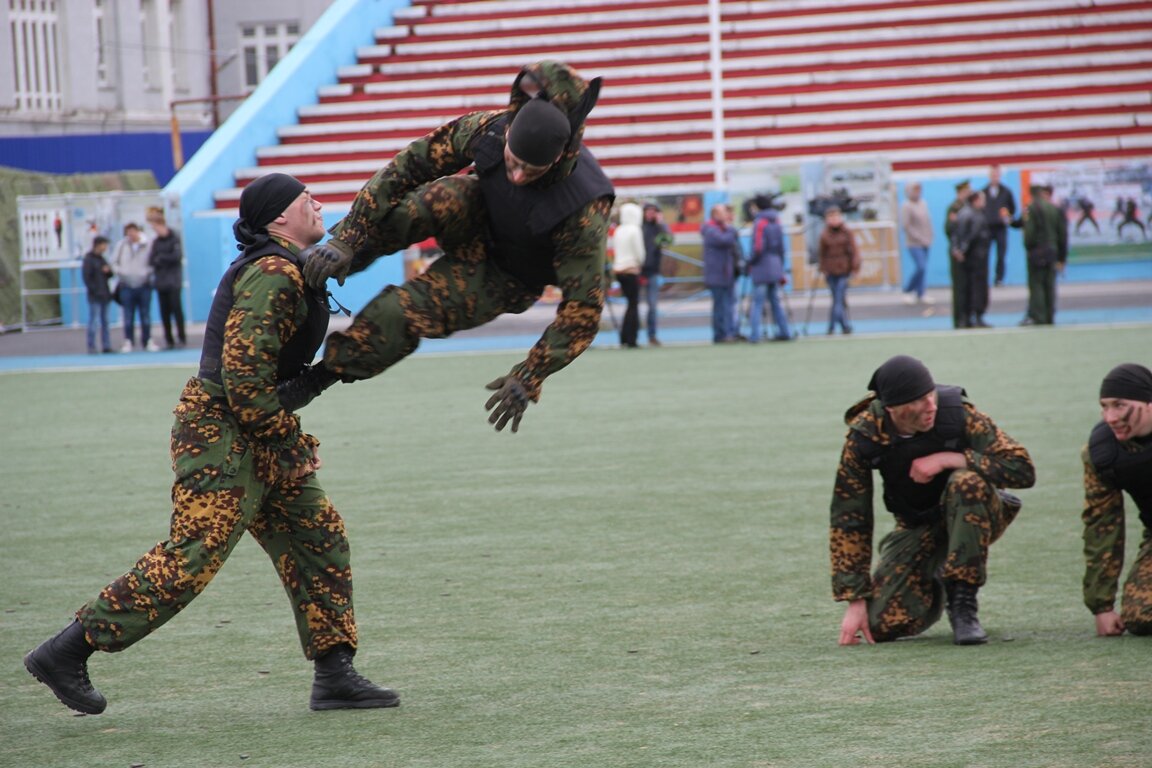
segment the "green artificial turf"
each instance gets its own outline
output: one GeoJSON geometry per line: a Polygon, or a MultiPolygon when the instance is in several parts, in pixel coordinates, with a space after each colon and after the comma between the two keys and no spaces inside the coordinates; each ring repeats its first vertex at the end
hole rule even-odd
{"type": "Polygon", "coordinates": [[[1081,447],[1097,418],[1098,381],[1118,361],[1148,359],[1148,327],[802,340],[794,344],[591,351],[546,384],[542,402],[529,408],[519,434],[495,433],[485,421],[483,385],[518,361],[512,354],[411,358],[376,380],[334,388],[303,412],[304,426],[322,440],[322,480],[350,529],[361,640],[357,669],[402,693],[399,710],[311,712],[307,706],[312,671],[301,655],[285,596],[262,550],[246,538],[210,588],[167,627],[121,654],[93,656],[90,674],[111,703],[100,717],[75,717],[24,671],[20,658],[167,532],[169,414],[188,371],[160,369],[0,375],[4,491],[0,496],[0,764],[14,766],[541,768],[639,766],[1072,768],[1147,766],[1151,758],[1149,638],[1098,639],[1080,596],[1081,447]],[[989,584],[980,594],[988,646],[955,648],[946,621],[916,639],[875,647],[836,646],[843,606],[830,600],[827,511],[848,406],[861,396],[875,366],[896,352],[922,357],[941,382],[963,384],[976,404],[1031,450],[1039,475],[1018,520],[992,549],[989,584]]]}

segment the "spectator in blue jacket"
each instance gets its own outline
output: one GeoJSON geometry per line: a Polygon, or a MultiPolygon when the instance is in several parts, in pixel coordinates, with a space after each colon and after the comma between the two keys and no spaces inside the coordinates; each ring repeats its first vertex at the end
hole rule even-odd
{"type": "Polygon", "coordinates": [[[784,230],[779,221],[778,210],[768,207],[758,212],[753,221],[752,254],[747,265],[753,288],[753,295],[750,321],[752,342],[759,342],[763,335],[761,329],[765,300],[769,301],[777,333],[771,339],[775,341],[787,341],[793,338],[786,314],[782,306],[781,295],[786,279],[785,275],[786,241],[784,230]]]}
{"type": "Polygon", "coordinates": [[[710,219],[701,226],[703,241],[703,282],[712,295],[713,303],[712,322],[714,343],[729,343],[736,340],[736,329],[734,325],[734,291],[738,265],[742,257],[738,231],[734,224],[731,208],[725,204],[716,204],[711,210],[710,219]]]}

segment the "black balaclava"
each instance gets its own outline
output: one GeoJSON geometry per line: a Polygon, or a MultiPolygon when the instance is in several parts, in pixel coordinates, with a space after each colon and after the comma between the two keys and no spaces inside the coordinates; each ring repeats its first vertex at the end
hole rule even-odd
{"type": "Polygon", "coordinates": [[[886,407],[896,406],[916,400],[932,391],[936,386],[930,373],[924,364],[916,358],[904,355],[899,355],[891,358],[876,369],[868,385],[869,389],[876,392],[882,405],[886,407]]]}
{"type": "Polygon", "coordinates": [[[1110,371],[1103,380],[1100,390],[1100,399],[1116,398],[1142,402],[1152,402],[1152,372],[1147,367],[1134,363],[1126,363],[1117,366],[1110,371]]]}
{"type": "Polygon", "coordinates": [[[507,138],[509,148],[516,157],[525,163],[536,166],[549,166],[559,158],[571,135],[571,128],[568,117],[556,107],[547,101],[537,98],[529,101],[520,108],[513,119],[507,138]]]}
{"type": "Polygon", "coordinates": [[[233,225],[233,231],[238,244],[238,250],[262,246],[270,239],[266,229],[267,225],[281,215],[288,207],[306,188],[304,184],[292,176],[281,173],[271,173],[260,177],[249,183],[241,193],[239,207],[239,217],[233,225]]]}

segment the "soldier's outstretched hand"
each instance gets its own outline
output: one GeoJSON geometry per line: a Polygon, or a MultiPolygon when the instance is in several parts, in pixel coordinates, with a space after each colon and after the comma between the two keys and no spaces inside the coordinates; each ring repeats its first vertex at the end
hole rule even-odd
{"type": "Polygon", "coordinates": [[[496,391],[485,404],[485,409],[490,411],[489,423],[495,425],[496,431],[502,431],[511,420],[511,431],[516,434],[521,419],[529,401],[526,393],[519,379],[512,375],[498,378],[486,385],[486,389],[496,391]]]}

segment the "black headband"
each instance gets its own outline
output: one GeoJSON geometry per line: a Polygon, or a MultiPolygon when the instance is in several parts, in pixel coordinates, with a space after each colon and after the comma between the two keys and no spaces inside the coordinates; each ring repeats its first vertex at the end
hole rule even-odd
{"type": "Polygon", "coordinates": [[[934,390],[936,385],[930,373],[921,361],[907,355],[899,355],[889,359],[875,371],[868,385],[869,389],[876,392],[883,407],[895,406],[914,401],[934,390]]]}
{"type": "Polygon", "coordinates": [[[270,173],[256,179],[247,185],[241,193],[239,208],[239,217],[232,227],[240,250],[266,242],[268,238],[266,227],[286,210],[289,206],[306,188],[304,184],[292,176],[281,173],[270,173]]]}
{"type": "Polygon", "coordinates": [[[558,108],[547,101],[538,98],[527,101],[517,112],[512,121],[507,140],[509,148],[515,157],[528,164],[536,166],[547,166],[555,162],[563,151],[571,135],[571,127],[567,116],[558,108]]]}
{"type": "Polygon", "coordinates": [[[1152,402],[1152,372],[1146,367],[1133,363],[1126,363],[1117,366],[1110,371],[1103,380],[1100,390],[1100,399],[1114,398],[1145,402],[1152,402]]]}

